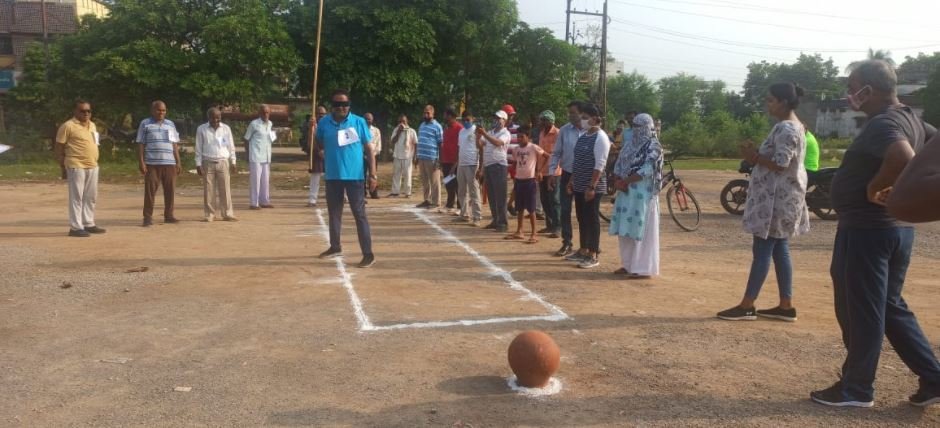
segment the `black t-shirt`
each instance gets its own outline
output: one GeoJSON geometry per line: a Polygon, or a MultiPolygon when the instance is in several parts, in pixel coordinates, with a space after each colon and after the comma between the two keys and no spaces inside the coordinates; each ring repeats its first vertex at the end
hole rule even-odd
{"type": "Polygon", "coordinates": [[[885,207],[869,202],[867,196],[867,187],[881,167],[887,147],[898,141],[905,140],[910,143],[915,152],[919,151],[933,136],[936,131],[934,127],[922,121],[908,106],[891,106],[878,115],[870,119],[863,130],[846,151],[840,168],[833,178],[831,192],[833,205],[838,214],[840,228],[880,229],[900,226],[900,223],[888,213],[885,207]]]}

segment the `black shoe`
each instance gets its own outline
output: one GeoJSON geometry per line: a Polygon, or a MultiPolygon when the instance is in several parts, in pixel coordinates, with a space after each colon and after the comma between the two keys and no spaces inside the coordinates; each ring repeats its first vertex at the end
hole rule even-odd
{"type": "Polygon", "coordinates": [[[841,382],[837,382],[832,386],[823,390],[811,392],[810,396],[811,400],[819,404],[836,407],[855,407],[868,408],[873,407],[873,400],[856,400],[849,397],[844,393],[841,382]]]}
{"type": "Polygon", "coordinates": [[[761,310],[757,310],[756,314],[761,317],[776,319],[785,321],[789,322],[793,322],[797,321],[797,313],[795,308],[785,309],[781,309],[779,306],[771,309],[761,310]]]}
{"type": "Polygon", "coordinates": [[[559,250],[554,253],[554,256],[559,257],[564,257],[572,253],[573,250],[571,245],[567,244],[563,244],[559,250]]]}
{"type": "Polygon", "coordinates": [[[380,199],[379,195],[376,193],[372,193],[371,195],[371,199],[380,199]]]}
{"type": "Polygon", "coordinates": [[[483,227],[483,229],[495,229],[496,227],[497,226],[493,223],[490,223],[483,227]]]}
{"type": "Polygon", "coordinates": [[[92,234],[101,234],[106,233],[106,229],[101,228],[96,226],[92,226],[90,227],[86,227],[85,230],[86,231],[92,234]]]}
{"type": "Polygon", "coordinates": [[[425,201],[421,203],[416,205],[416,208],[426,208],[432,205],[430,203],[429,201],[425,201]]]}
{"type": "Polygon", "coordinates": [[[71,230],[68,232],[68,236],[73,237],[89,237],[90,235],[89,231],[83,230],[71,230]]]}
{"type": "Polygon", "coordinates": [[[337,249],[331,248],[319,254],[318,258],[322,259],[333,258],[339,257],[342,256],[342,249],[337,249]]]}
{"type": "Polygon", "coordinates": [[[757,319],[756,310],[753,308],[746,309],[739,306],[734,307],[718,313],[717,317],[724,320],[733,321],[752,321],[757,319]]]}
{"type": "Polygon", "coordinates": [[[508,226],[498,226],[500,227],[495,227],[494,230],[499,233],[507,233],[508,231],[508,226]]]}
{"type": "Polygon", "coordinates": [[[390,193],[392,194],[388,194],[387,197],[399,197],[399,194],[395,193],[390,193]]]}
{"type": "Polygon", "coordinates": [[[371,255],[365,255],[358,265],[359,268],[368,268],[374,265],[375,263],[375,259],[374,255],[369,254],[371,255]]]}
{"type": "Polygon", "coordinates": [[[144,219],[142,225],[142,227],[149,227],[153,225],[152,219],[144,219]]]}
{"type": "Polygon", "coordinates": [[[177,219],[175,218],[168,218],[164,220],[165,225],[166,224],[175,224],[181,222],[177,219]]]}
{"type": "Polygon", "coordinates": [[[552,232],[552,229],[546,228],[544,228],[537,231],[538,234],[544,234],[552,232]]]}
{"type": "Polygon", "coordinates": [[[909,397],[909,404],[919,407],[926,407],[935,404],[940,403],[940,392],[936,389],[932,390],[922,385],[915,394],[909,397]]]}

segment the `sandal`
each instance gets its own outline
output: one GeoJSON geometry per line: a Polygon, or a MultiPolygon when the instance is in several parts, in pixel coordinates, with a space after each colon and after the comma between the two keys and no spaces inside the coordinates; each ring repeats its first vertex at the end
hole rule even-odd
{"type": "Polygon", "coordinates": [[[511,234],[506,236],[502,239],[509,240],[520,240],[525,239],[524,236],[517,234],[511,234]]]}
{"type": "Polygon", "coordinates": [[[533,237],[531,238],[530,238],[525,242],[528,244],[535,244],[539,242],[539,241],[537,238],[533,237]]]}
{"type": "Polygon", "coordinates": [[[631,273],[624,268],[620,267],[622,268],[620,268],[613,272],[613,274],[618,275],[632,275],[631,273]]]}

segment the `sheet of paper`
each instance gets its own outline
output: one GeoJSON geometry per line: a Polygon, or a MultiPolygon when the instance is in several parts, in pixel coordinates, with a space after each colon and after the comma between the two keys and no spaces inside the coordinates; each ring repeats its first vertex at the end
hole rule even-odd
{"type": "Polygon", "coordinates": [[[353,128],[347,128],[338,131],[338,145],[341,147],[360,142],[359,137],[357,131],[353,128]]]}
{"type": "Polygon", "coordinates": [[[455,179],[456,179],[456,175],[452,175],[454,174],[450,175],[446,176],[448,177],[444,177],[443,182],[446,186],[448,184],[455,179]]]}
{"type": "Polygon", "coordinates": [[[96,144],[100,146],[100,135],[97,131],[93,132],[93,136],[96,144]]]}
{"type": "Polygon", "coordinates": [[[168,138],[171,143],[179,143],[180,141],[180,137],[178,131],[175,129],[170,129],[168,132],[168,138]]]}
{"type": "Polygon", "coordinates": [[[12,147],[8,145],[2,144],[0,144],[0,154],[1,154],[11,149],[12,147]]]}

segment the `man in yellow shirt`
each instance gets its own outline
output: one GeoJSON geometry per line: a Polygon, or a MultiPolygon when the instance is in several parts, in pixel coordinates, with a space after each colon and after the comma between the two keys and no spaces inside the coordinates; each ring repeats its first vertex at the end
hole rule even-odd
{"type": "Polygon", "coordinates": [[[91,120],[91,104],[80,99],[75,103],[74,116],[59,127],[55,141],[55,154],[62,170],[63,178],[68,179],[69,193],[69,212],[70,230],[68,235],[74,237],[87,237],[91,234],[105,233],[105,229],[97,227],[94,218],[94,213],[97,193],[99,145],[100,137],[94,124],[91,120]]]}

